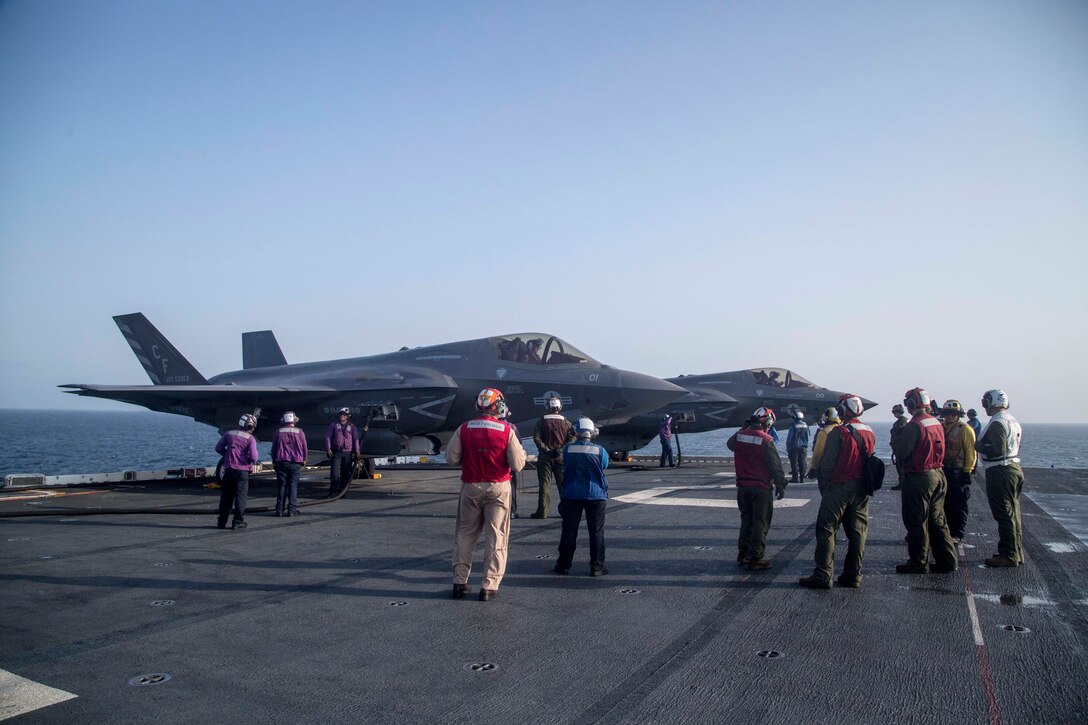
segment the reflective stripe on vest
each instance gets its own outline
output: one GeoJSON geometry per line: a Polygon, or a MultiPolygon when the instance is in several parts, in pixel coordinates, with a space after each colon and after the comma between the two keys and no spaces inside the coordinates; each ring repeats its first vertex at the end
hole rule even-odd
{"type": "Polygon", "coordinates": [[[979,437],[979,441],[986,435],[990,426],[997,422],[1004,426],[1005,432],[1005,447],[1008,455],[997,459],[983,459],[984,468],[991,467],[986,464],[1009,465],[1005,461],[1019,462],[1018,457],[1022,439],[1022,429],[1018,421],[1002,409],[992,417],[979,437]],[[1010,460],[1015,458],[1015,461],[1010,460]]]}
{"type": "Polygon", "coordinates": [[[769,488],[773,476],[765,460],[764,444],[774,441],[766,432],[748,430],[737,432],[735,440],[734,461],[738,486],[769,488]]]}
{"type": "Polygon", "coordinates": [[[917,446],[907,459],[902,462],[904,471],[910,473],[919,473],[942,467],[944,458],[945,442],[944,430],[941,422],[932,416],[924,415],[913,418],[910,424],[918,426],[921,434],[917,446]]]}
{"type": "Polygon", "coordinates": [[[492,418],[478,418],[461,425],[459,435],[462,446],[462,483],[503,482],[511,479],[511,471],[507,458],[506,451],[512,431],[510,425],[492,418]]]}
{"type": "Polygon", "coordinates": [[[484,429],[484,428],[497,431],[502,431],[506,430],[506,426],[502,422],[478,419],[467,422],[466,427],[470,429],[484,429]]]}
{"type": "MultiPolygon", "coordinates": [[[[842,438],[839,454],[830,478],[830,483],[837,483],[862,479],[862,464],[863,458],[854,437],[845,424],[838,427],[842,438]]],[[[870,427],[857,421],[848,424],[855,429],[865,446],[867,453],[871,455],[875,448],[875,435],[870,427]]]]}

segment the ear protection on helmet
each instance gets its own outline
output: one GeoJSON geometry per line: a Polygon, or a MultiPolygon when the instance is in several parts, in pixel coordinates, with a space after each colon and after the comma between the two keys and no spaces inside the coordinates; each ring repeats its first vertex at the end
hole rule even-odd
{"type": "Polygon", "coordinates": [[[903,402],[909,412],[913,413],[919,410],[924,410],[929,407],[932,401],[931,396],[924,389],[917,387],[906,392],[903,402]]]}
{"type": "Polygon", "coordinates": [[[503,394],[499,390],[492,388],[485,388],[478,394],[476,404],[478,410],[485,411],[502,402],[505,406],[503,394]]]}
{"type": "Polygon", "coordinates": [[[752,418],[766,430],[766,429],[772,428],[776,420],[774,412],[770,407],[759,407],[754,413],[752,418]]]}
{"type": "Polygon", "coordinates": [[[576,420],[575,429],[579,437],[591,437],[597,435],[597,430],[594,423],[591,419],[583,417],[576,420]]]}
{"type": "Polygon", "coordinates": [[[964,410],[960,401],[953,399],[949,399],[944,404],[942,408],[942,415],[956,415],[960,416],[964,415],[964,410]]]}
{"type": "Polygon", "coordinates": [[[858,417],[864,412],[864,406],[859,396],[848,394],[843,394],[839,399],[836,408],[843,417],[858,417]]]}
{"type": "Polygon", "coordinates": [[[1009,408],[1009,403],[1008,397],[1004,391],[999,389],[993,389],[986,392],[982,399],[983,406],[988,407],[1009,408]]]}

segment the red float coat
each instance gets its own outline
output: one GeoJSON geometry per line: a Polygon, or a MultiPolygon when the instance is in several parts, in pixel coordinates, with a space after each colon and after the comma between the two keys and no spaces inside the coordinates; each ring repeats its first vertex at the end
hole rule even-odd
{"type": "Polygon", "coordinates": [[[864,444],[866,453],[871,456],[875,449],[875,435],[870,427],[859,421],[853,420],[846,424],[838,426],[834,429],[835,433],[841,436],[839,454],[830,479],[831,483],[861,480],[863,457],[854,436],[847,426],[853,427],[864,444]]]}
{"type": "Polygon", "coordinates": [[[902,463],[904,471],[908,473],[919,473],[934,469],[941,468],[943,464],[945,448],[945,435],[943,427],[939,420],[927,414],[919,414],[912,419],[909,425],[916,426],[919,430],[920,435],[918,443],[913,451],[902,463]]]}
{"type": "Polygon", "coordinates": [[[464,423],[458,430],[462,453],[462,482],[468,483],[497,482],[508,481],[511,477],[511,468],[507,456],[507,447],[514,429],[511,425],[490,416],[484,416],[464,423]]]}
{"type": "Polygon", "coordinates": [[[730,438],[727,444],[734,453],[734,461],[738,486],[769,488],[775,478],[767,462],[766,446],[774,447],[773,438],[765,431],[749,428],[742,428],[730,438]]]}

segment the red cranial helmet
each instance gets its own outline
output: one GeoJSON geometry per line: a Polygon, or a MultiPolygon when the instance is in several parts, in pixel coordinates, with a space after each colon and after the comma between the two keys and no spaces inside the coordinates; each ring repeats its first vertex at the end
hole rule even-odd
{"type": "Polygon", "coordinates": [[[503,394],[499,390],[492,388],[484,388],[478,395],[476,402],[477,409],[482,412],[493,411],[497,411],[499,404],[504,402],[503,394]]]}
{"type": "Polygon", "coordinates": [[[763,429],[770,429],[774,425],[776,418],[773,410],[768,407],[759,407],[754,413],[752,417],[763,429]]]}
{"type": "Polygon", "coordinates": [[[844,418],[852,418],[860,416],[864,410],[864,406],[860,397],[852,394],[843,394],[839,399],[836,408],[844,418]]]}
{"type": "Polygon", "coordinates": [[[928,409],[932,401],[931,397],[923,388],[917,387],[906,392],[903,402],[909,412],[915,413],[915,411],[928,409]]]}

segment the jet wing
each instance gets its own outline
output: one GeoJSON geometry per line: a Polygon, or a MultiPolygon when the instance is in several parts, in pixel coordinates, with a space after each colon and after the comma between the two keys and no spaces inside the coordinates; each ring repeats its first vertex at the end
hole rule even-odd
{"type": "Polygon", "coordinates": [[[156,411],[194,415],[196,411],[235,407],[283,405],[289,406],[301,399],[308,401],[335,396],[338,391],[330,388],[302,386],[202,385],[185,386],[165,385],[149,385],[127,386],[68,384],[59,386],[70,394],[107,399],[138,405],[156,411]]]}

